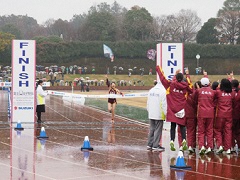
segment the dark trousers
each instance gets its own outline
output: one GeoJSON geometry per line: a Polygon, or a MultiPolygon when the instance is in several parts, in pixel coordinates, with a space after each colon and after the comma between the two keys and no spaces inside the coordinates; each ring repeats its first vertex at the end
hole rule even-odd
{"type": "Polygon", "coordinates": [[[41,112],[37,112],[37,121],[41,121],[41,112]]]}
{"type": "MultiPolygon", "coordinates": [[[[175,139],[176,129],[176,125],[178,124],[171,122],[170,137],[173,142],[175,139]]],[[[186,141],[186,127],[182,125],[179,125],[178,123],[179,128],[180,126],[180,132],[183,140],[184,138],[186,141]]]]}

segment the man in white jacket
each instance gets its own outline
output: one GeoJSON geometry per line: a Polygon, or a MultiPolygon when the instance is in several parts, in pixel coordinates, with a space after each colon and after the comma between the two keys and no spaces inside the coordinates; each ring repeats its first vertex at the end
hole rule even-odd
{"type": "Polygon", "coordinates": [[[167,108],[166,95],[166,91],[161,82],[159,82],[152,88],[151,88],[148,94],[147,104],[148,116],[148,117],[150,121],[150,128],[148,138],[147,150],[159,151],[163,151],[166,149],[165,148],[159,145],[161,139],[163,126],[163,121],[164,123],[167,108]]]}

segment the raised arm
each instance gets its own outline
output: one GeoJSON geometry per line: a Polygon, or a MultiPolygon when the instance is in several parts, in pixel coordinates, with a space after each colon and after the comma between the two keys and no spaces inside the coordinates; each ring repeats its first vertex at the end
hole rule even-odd
{"type": "Polygon", "coordinates": [[[187,90],[189,94],[193,93],[193,85],[190,78],[189,71],[190,70],[186,69],[185,72],[188,85],[188,89],[187,90]]]}
{"type": "Polygon", "coordinates": [[[106,74],[105,78],[106,76],[106,84],[109,88],[110,87],[110,83],[108,79],[108,76],[106,74]]]}
{"type": "Polygon", "coordinates": [[[169,85],[170,87],[170,82],[166,79],[160,66],[156,66],[156,72],[157,72],[160,79],[162,83],[166,90],[167,88],[168,90],[169,85]]]}

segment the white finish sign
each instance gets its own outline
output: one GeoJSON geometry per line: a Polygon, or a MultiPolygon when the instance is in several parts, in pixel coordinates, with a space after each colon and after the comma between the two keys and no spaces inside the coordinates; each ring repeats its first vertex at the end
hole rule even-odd
{"type": "Polygon", "coordinates": [[[33,123],[35,119],[35,91],[36,81],[35,83],[36,61],[36,44],[35,40],[13,40],[12,43],[12,88],[11,95],[12,107],[12,111],[11,122],[19,122],[17,121],[24,122],[33,123]]]}
{"type": "MultiPolygon", "coordinates": [[[[184,64],[184,47],[182,43],[160,43],[158,44],[157,45],[157,65],[161,66],[164,72],[165,77],[169,80],[171,80],[175,74],[176,70],[180,69],[183,74],[184,64]]],[[[159,81],[158,74],[157,76],[157,80],[159,81]]]]}

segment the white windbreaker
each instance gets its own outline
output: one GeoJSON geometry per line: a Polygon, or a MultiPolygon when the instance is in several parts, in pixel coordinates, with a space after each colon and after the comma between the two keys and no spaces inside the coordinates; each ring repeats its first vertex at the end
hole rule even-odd
{"type": "Polygon", "coordinates": [[[158,120],[165,120],[166,113],[167,109],[166,92],[166,91],[161,82],[159,82],[152,88],[151,88],[148,94],[147,104],[148,116],[149,119],[158,120]]]}
{"type": "Polygon", "coordinates": [[[43,90],[41,85],[38,85],[37,88],[37,105],[44,105],[45,103],[45,96],[47,96],[47,92],[43,90]]]}

